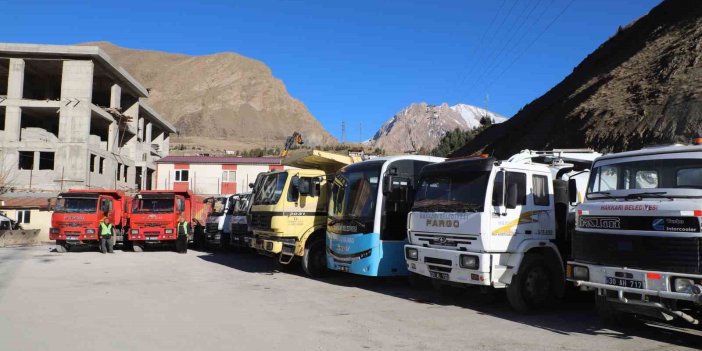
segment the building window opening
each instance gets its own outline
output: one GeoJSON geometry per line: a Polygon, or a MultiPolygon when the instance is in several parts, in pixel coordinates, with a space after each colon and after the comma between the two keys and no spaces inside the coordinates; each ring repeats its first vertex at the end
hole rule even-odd
{"type": "Polygon", "coordinates": [[[18,165],[20,170],[29,170],[33,169],[34,159],[34,152],[32,151],[19,151],[19,158],[18,165]]]}
{"type": "Polygon", "coordinates": [[[31,220],[31,211],[29,210],[18,210],[16,214],[17,222],[17,223],[22,224],[29,224],[31,220]]]}
{"type": "Polygon", "coordinates": [[[186,182],[189,180],[189,171],[187,170],[178,170],[176,171],[175,172],[175,181],[186,182]]]}
{"type": "Polygon", "coordinates": [[[61,96],[61,84],[63,68],[63,61],[59,60],[37,60],[25,59],[23,94],[23,99],[46,100],[59,100],[61,96]]]}
{"type": "Polygon", "coordinates": [[[96,164],[96,155],[92,154],[90,156],[90,172],[95,172],[96,164]]]}
{"type": "Polygon", "coordinates": [[[123,167],[123,181],[126,182],[127,182],[128,178],[128,172],[129,166],[125,165],[123,167]]]}
{"type": "Polygon", "coordinates": [[[236,171],[223,171],[222,180],[222,182],[236,182],[236,171]]]}
{"type": "Polygon", "coordinates": [[[117,175],[117,180],[121,179],[121,176],[122,166],[119,162],[117,165],[117,171],[116,169],[117,175]]]}
{"type": "Polygon", "coordinates": [[[105,158],[101,157],[100,156],[99,165],[99,174],[103,174],[104,170],[105,160],[105,158]]]}
{"type": "Polygon", "coordinates": [[[5,130],[6,108],[4,107],[0,107],[0,130],[5,130]]]}
{"type": "Polygon", "coordinates": [[[29,141],[58,142],[59,128],[59,118],[54,109],[38,108],[25,108],[27,107],[21,109],[20,138],[21,141],[29,141]]]}
{"type": "Polygon", "coordinates": [[[54,170],[55,160],[55,153],[53,152],[40,152],[39,155],[39,169],[42,170],[54,170]]]}

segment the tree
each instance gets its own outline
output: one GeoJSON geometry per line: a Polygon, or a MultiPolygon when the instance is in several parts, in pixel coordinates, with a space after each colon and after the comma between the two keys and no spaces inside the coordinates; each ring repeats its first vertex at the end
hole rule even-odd
{"type": "Polygon", "coordinates": [[[464,146],[467,142],[473,139],[474,133],[478,128],[468,131],[461,130],[459,127],[453,130],[446,133],[442,138],[437,146],[431,151],[431,155],[441,157],[446,157],[453,152],[464,146]]]}
{"type": "Polygon", "coordinates": [[[14,172],[14,168],[9,165],[5,164],[5,158],[4,154],[0,154],[0,195],[9,192],[13,190],[12,184],[13,184],[16,177],[16,173],[14,172]]]}

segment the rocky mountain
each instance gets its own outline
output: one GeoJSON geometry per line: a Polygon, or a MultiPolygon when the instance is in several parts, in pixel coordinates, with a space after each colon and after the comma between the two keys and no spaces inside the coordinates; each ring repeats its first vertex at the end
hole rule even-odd
{"type": "Polygon", "coordinates": [[[537,149],[589,147],[602,151],[619,151],[639,148],[647,145],[677,142],[689,142],[691,138],[702,135],[702,1],[666,0],[654,8],[645,16],[625,27],[620,27],[617,33],[588,56],[562,81],[545,94],[527,105],[507,122],[488,128],[455,154],[466,155],[484,151],[503,158],[526,148],[537,149]]]}
{"type": "Polygon", "coordinates": [[[398,112],[379,129],[370,142],[373,146],[381,148],[390,153],[428,152],[436,146],[447,131],[457,128],[468,130],[479,126],[481,118],[486,116],[491,118],[494,123],[504,122],[506,118],[481,108],[464,104],[459,104],[451,106],[445,103],[440,105],[429,105],[425,103],[415,103],[398,112]]]}
{"type": "Polygon", "coordinates": [[[316,145],[331,143],[336,141],[309,112],[303,103],[289,95],[282,81],[274,77],[270,69],[262,62],[233,53],[222,53],[204,56],[192,56],[153,51],[136,50],[119,47],[107,42],[81,44],[99,46],[150,90],[149,103],[167,119],[175,124],[181,134],[171,140],[172,147],[182,143],[191,146],[199,146],[206,150],[245,149],[256,147],[281,147],[286,137],[294,131],[301,131],[307,144],[316,145]]]}

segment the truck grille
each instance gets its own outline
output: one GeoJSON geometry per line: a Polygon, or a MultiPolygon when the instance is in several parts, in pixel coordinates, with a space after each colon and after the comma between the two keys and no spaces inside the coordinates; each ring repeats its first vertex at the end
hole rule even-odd
{"type": "Polygon", "coordinates": [[[253,229],[269,231],[271,230],[272,214],[263,212],[259,213],[251,213],[251,225],[253,229]]]}
{"type": "Polygon", "coordinates": [[[209,232],[217,232],[218,230],[218,223],[207,223],[206,226],[206,231],[209,232]]]}
{"type": "Polygon", "coordinates": [[[618,266],[639,269],[683,273],[693,273],[698,274],[702,273],[701,247],[702,238],[655,237],[631,235],[617,235],[584,233],[577,230],[573,237],[573,258],[578,261],[613,266],[618,266]]]}
{"type": "Polygon", "coordinates": [[[247,233],[248,229],[248,225],[246,224],[232,224],[231,226],[231,230],[232,234],[244,235],[247,233]]]}

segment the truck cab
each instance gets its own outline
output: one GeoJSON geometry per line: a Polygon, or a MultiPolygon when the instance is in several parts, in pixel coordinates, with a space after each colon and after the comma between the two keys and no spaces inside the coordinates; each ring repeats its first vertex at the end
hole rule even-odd
{"type": "Polygon", "coordinates": [[[230,246],[237,248],[251,248],[251,240],[253,236],[250,232],[247,218],[251,205],[252,193],[241,193],[233,196],[233,205],[231,210],[232,214],[232,218],[230,222],[230,246]]]}
{"type": "Polygon", "coordinates": [[[127,230],[129,225],[128,216],[131,198],[125,195],[123,191],[113,190],[69,190],[68,192],[60,193],[54,201],[53,211],[49,233],[50,240],[55,240],[58,252],[65,252],[78,245],[99,245],[99,224],[105,216],[109,218],[115,229],[116,235],[111,239],[115,242],[123,242],[123,235],[127,230]]]}
{"type": "Polygon", "coordinates": [[[557,150],[545,152],[526,150],[503,162],[491,157],[479,157],[451,160],[427,166],[422,170],[413,206],[408,218],[408,243],[405,247],[405,256],[409,271],[430,278],[439,286],[446,284],[500,289],[506,288],[509,302],[516,310],[525,312],[542,306],[563,293],[565,280],[563,249],[568,247],[568,222],[573,218],[567,195],[569,179],[579,179],[583,191],[589,166],[598,154],[587,150],[557,150]]]}
{"type": "Polygon", "coordinates": [[[233,194],[225,194],[205,199],[210,205],[213,211],[207,216],[205,228],[205,234],[208,246],[215,247],[227,248],[230,242],[231,232],[231,224],[235,199],[233,194]]]}
{"type": "Polygon", "coordinates": [[[265,173],[253,191],[253,198],[248,220],[254,235],[256,252],[273,257],[282,265],[288,265],[300,261],[305,274],[313,277],[322,276],[326,271],[326,253],[325,240],[329,191],[329,176],[347,164],[360,161],[360,157],[348,156],[315,150],[307,152],[299,153],[285,160],[286,165],[299,168],[265,173]]]}
{"type": "Polygon", "coordinates": [[[568,279],[583,288],[596,291],[596,310],[607,323],[621,323],[627,317],[635,315],[664,322],[679,322],[698,326],[702,318],[702,232],[700,224],[702,220],[702,147],[698,144],[651,147],[640,150],[611,154],[598,158],[594,163],[584,200],[577,207],[577,219],[572,245],[573,254],[568,266],[568,279]]]}
{"type": "Polygon", "coordinates": [[[203,198],[188,191],[154,190],[141,190],[133,199],[130,213],[131,225],[128,236],[134,250],[141,253],[145,245],[166,244],[174,244],[177,239],[177,227],[178,218],[182,215],[189,224],[189,241],[193,240],[196,231],[203,227],[209,210],[203,198]]]}

